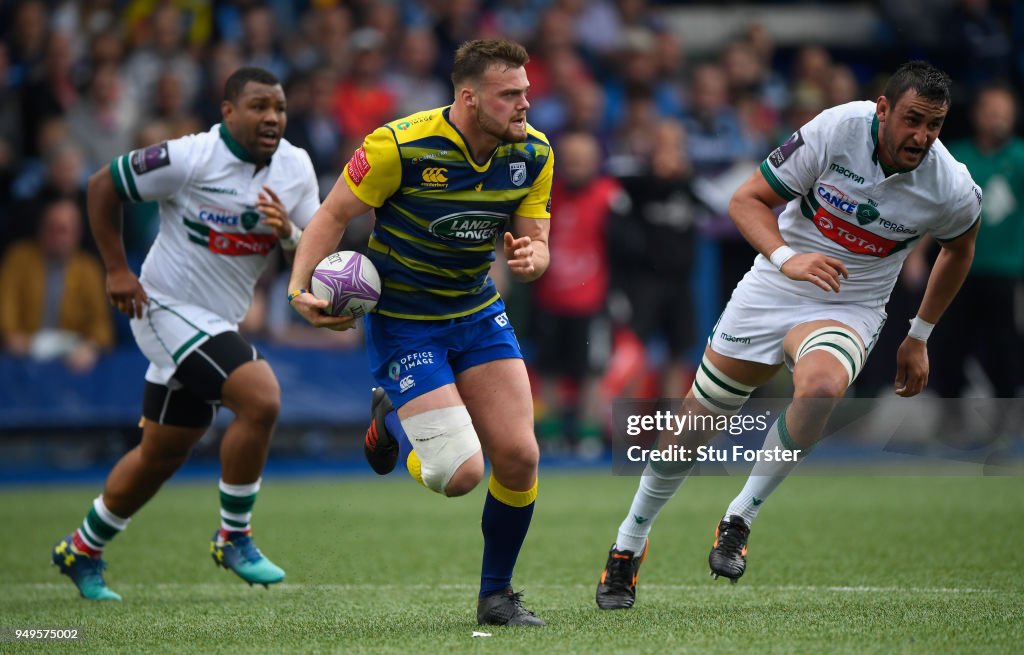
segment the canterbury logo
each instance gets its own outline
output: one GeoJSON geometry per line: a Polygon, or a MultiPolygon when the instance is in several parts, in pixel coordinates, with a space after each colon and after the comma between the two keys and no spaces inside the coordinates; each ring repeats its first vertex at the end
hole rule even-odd
{"type": "Polygon", "coordinates": [[[432,167],[424,169],[422,176],[423,182],[431,184],[447,184],[448,180],[447,175],[447,169],[442,167],[432,167]]]}

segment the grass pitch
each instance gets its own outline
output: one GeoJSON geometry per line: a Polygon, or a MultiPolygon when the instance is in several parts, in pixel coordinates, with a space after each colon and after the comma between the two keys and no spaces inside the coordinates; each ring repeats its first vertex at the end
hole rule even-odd
{"type": "Polygon", "coordinates": [[[81,601],[71,583],[47,562],[53,543],[78,525],[100,486],[0,490],[0,518],[5,538],[0,554],[0,628],[80,627],[84,641],[25,644],[0,641],[0,652],[177,653],[560,653],[843,652],[918,653],[1019,652],[1024,630],[1024,478],[792,477],[771,499],[752,530],[748,573],[737,586],[708,577],[706,558],[717,519],[743,482],[735,477],[690,479],[659,518],[640,580],[637,605],[629,611],[601,612],[593,602],[594,587],[615,532],[636,487],[637,478],[543,472],[534,523],[518,565],[515,586],[526,591],[525,603],[549,624],[543,629],[481,628],[475,625],[475,601],[482,542],[478,528],[483,489],[461,499],[444,499],[395,474],[394,479],[266,480],[256,508],[255,533],[261,549],[288,572],[284,583],[267,590],[249,587],[211,562],[207,542],[218,521],[216,482],[169,484],[107,549],[107,583],[126,598],[121,604],[81,601]],[[492,636],[472,637],[476,629],[492,636]]]}

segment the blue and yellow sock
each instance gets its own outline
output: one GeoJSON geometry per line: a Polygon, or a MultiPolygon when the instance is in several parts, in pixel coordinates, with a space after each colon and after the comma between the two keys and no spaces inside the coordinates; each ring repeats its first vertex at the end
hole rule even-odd
{"type": "Polygon", "coordinates": [[[503,486],[492,474],[490,478],[482,516],[481,526],[484,539],[484,546],[481,576],[480,598],[503,590],[510,586],[514,567],[531,522],[538,490],[536,481],[528,491],[513,491],[503,486]]]}
{"type": "Polygon", "coordinates": [[[385,429],[398,441],[399,447],[399,461],[403,462],[407,460],[409,453],[413,450],[412,445],[404,429],[398,416],[397,411],[393,409],[385,415],[385,429]]]}

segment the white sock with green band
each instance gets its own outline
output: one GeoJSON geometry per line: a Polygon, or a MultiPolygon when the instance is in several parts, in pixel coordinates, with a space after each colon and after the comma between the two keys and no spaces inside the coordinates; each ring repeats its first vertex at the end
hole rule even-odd
{"type": "Polygon", "coordinates": [[[802,450],[795,461],[775,461],[767,462],[759,459],[752,469],[750,476],[740,493],[729,505],[725,516],[741,516],[750,526],[756,517],[763,503],[807,455],[807,449],[802,449],[794,443],[787,430],[784,411],[767,432],[761,451],[772,451],[777,448],[781,450],[802,450]]]}
{"type": "Polygon", "coordinates": [[[227,484],[223,480],[219,480],[221,528],[221,536],[226,538],[226,533],[233,532],[240,532],[247,533],[251,532],[251,523],[252,511],[261,483],[261,478],[254,483],[242,485],[235,485],[227,484]]]}
{"type": "Polygon", "coordinates": [[[91,508],[81,526],[76,532],[73,538],[73,544],[76,549],[90,556],[97,556],[101,554],[106,544],[126,528],[130,520],[116,516],[107,508],[103,501],[102,494],[94,500],[91,508]]]}
{"type": "Polygon", "coordinates": [[[619,528],[615,548],[620,551],[628,550],[638,554],[642,552],[655,519],[665,505],[674,495],[688,475],[691,464],[660,464],[656,467],[654,462],[647,464],[629,511],[619,528]]]}

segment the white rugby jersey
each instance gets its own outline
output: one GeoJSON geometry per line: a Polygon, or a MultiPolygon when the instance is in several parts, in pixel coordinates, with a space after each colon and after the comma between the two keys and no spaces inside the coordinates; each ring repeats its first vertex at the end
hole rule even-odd
{"type": "Polygon", "coordinates": [[[269,164],[256,171],[256,164],[221,123],[204,132],[135,150],[112,160],[109,167],[116,188],[122,199],[130,202],[159,201],[160,232],[143,262],[140,281],[147,291],[203,307],[236,325],[244,316],[252,300],[253,289],[278,241],[272,228],[262,223],[256,204],[265,184],[277,194],[294,224],[305,228],[319,206],[319,191],[313,167],[307,152],[282,139],[269,164]]]}
{"type": "Polygon", "coordinates": [[[841,279],[840,293],[827,292],[808,282],[791,280],[781,273],[762,254],[757,256],[752,270],[794,294],[818,298],[826,302],[854,302],[870,306],[885,306],[908,252],[926,232],[939,241],[951,240],[967,232],[980,217],[982,194],[963,164],[957,162],[937,139],[915,170],[886,176],[878,159],[878,124],[875,102],[857,101],[827,109],[802,127],[760,164],[761,173],[775,191],[789,201],[779,219],[780,232],[786,243],[799,253],[818,252],[840,259],[848,267],[849,279],[841,279]]]}

